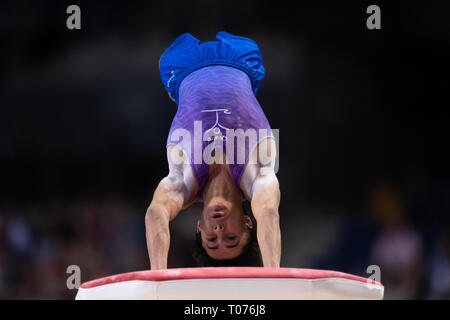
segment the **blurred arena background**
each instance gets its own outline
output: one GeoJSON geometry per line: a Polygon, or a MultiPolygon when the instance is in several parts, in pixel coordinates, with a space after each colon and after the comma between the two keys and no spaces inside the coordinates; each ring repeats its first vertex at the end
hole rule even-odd
{"type": "MultiPolygon", "coordinates": [[[[0,92],[0,299],[73,299],[77,292],[66,289],[67,265],[80,265],[82,282],[103,276],[149,268],[145,239],[144,215],[157,183],[166,174],[165,143],[176,105],[170,101],[159,78],[158,61],[161,54],[179,34],[189,32],[203,41],[213,40],[219,30],[252,38],[259,44],[267,72],[259,91],[258,98],[273,128],[280,129],[280,160],[282,255],[282,267],[331,269],[366,276],[366,268],[372,264],[379,265],[387,299],[448,299],[450,295],[450,180],[446,141],[449,81],[444,68],[450,52],[449,2],[402,1],[393,3],[358,1],[331,2],[317,1],[275,2],[246,1],[37,1],[1,1],[0,8],[1,63],[0,92]],[[371,31],[366,28],[366,7],[378,3],[382,13],[382,30],[371,31]],[[81,31],[69,31],[66,27],[66,7],[75,3],[81,7],[81,31]]],[[[172,243],[168,267],[195,266],[190,254],[199,207],[181,213],[171,226],[172,243]]]]}

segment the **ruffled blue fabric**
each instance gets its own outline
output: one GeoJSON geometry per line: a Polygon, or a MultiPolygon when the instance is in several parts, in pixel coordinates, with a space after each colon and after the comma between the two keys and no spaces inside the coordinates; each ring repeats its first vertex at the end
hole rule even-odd
{"type": "Polygon", "coordinates": [[[262,58],[260,50],[257,44],[252,40],[248,38],[230,34],[224,31],[219,31],[216,36],[216,40],[202,43],[189,33],[184,33],[175,40],[170,47],[165,50],[160,59],[159,66],[162,81],[170,97],[178,104],[178,89],[183,79],[192,72],[200,68],[211,65],[224,65],[237,68],[245,72],[251,80],[253,93],[256,95],[260,82],[264,77],[265,73],[265,69],[262,63],[262,58]]]}

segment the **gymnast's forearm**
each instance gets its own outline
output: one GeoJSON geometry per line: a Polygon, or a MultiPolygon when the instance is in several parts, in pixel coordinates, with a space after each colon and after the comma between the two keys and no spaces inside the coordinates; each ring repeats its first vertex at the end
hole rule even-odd
{"type": "Polygon", "coordinates": [[[277,209],[267,209],[264,213],[260,214],[257,223],[257,234],[258,242],[260,249],[262,257],[264,267],[269,267],[276,268],[280,267],[281,251],[281,235],[279,223],[279,217],[277,209]]]}
{"type": "Polygon", "coordinates": [[[146,237],[147,245],[151,268],[152,270],[161,269],[167,269],[167,261],[170,244],[169,219],[166,214],[160,211],[164,208],[154,208],[150,207],[147,212],[145,219],[146,229],[146,237]]]}

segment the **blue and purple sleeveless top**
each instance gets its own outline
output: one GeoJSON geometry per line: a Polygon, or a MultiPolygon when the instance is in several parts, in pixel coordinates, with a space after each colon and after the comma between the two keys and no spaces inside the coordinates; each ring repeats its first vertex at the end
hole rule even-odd
{"type": "Polygon", "coordinates": [[[216,41],[202,43],[190,34],[184,34],[177,38],[161,57],[160,62],[161,78],[169,95],[179,106],[172,123],[166,146],[175,145],[181,148],[188,158],[199,186],[199,196],[201,196],[209,177],[209,166],[212,150],[222,150],[227,157],[232,178],[237,187],[240,188],[241,177],[245,170],[250,154],[259,142],[268,137],[273,136],[269,123],[255,96],[265,71],[259,49],[255,42],[247,38],[235,36],[222,31],[216,35],[216,41]]]}

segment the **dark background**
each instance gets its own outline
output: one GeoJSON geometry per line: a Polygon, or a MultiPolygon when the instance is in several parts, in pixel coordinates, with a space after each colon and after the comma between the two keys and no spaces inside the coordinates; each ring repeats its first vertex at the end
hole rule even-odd
{"type": "MultiPolygon", "coordinates": [[[[189,32],[202,41],[211,41],[220,30],[252,38],[260,47],[267,72],[257,96],[272,127],[280,130],[280,168],[278,174],[283,195],[280,210],[283,247],[282,266],[330,269],[367,276],[366,269],[371,264],[379,265],[387,299],[448,299],[450,295],[450,245],[449,234],[450,192],[446,134],[448,126],[449,84],[446,66],[450,51],[449,4],[442,1],[339,1],[275,1],[78,1],[3,1],[0,5],[1,66],[0,89],[0,297],[6,299],[72,299],[77,292],[66,289],[67,265],[80,265],[83,281],[113,274],[149,268],[145,242],[144,214],[157,184],[166,173],[165,143],[176,105],[169,99],[159,78],[158,61],[163,51],[182,33],[189,32]],[[366,8],[373,3],[381,7],[381,30],[368,30],[366,8]],[[81,30],[68,30],[66,9],[71,3],[81,7],[81,30]]],[[[169,258],[169,268],[194,266],[190,251],[200,207],[194,206],[176,219],[171,226],[172,245],[169,258]]]]}

